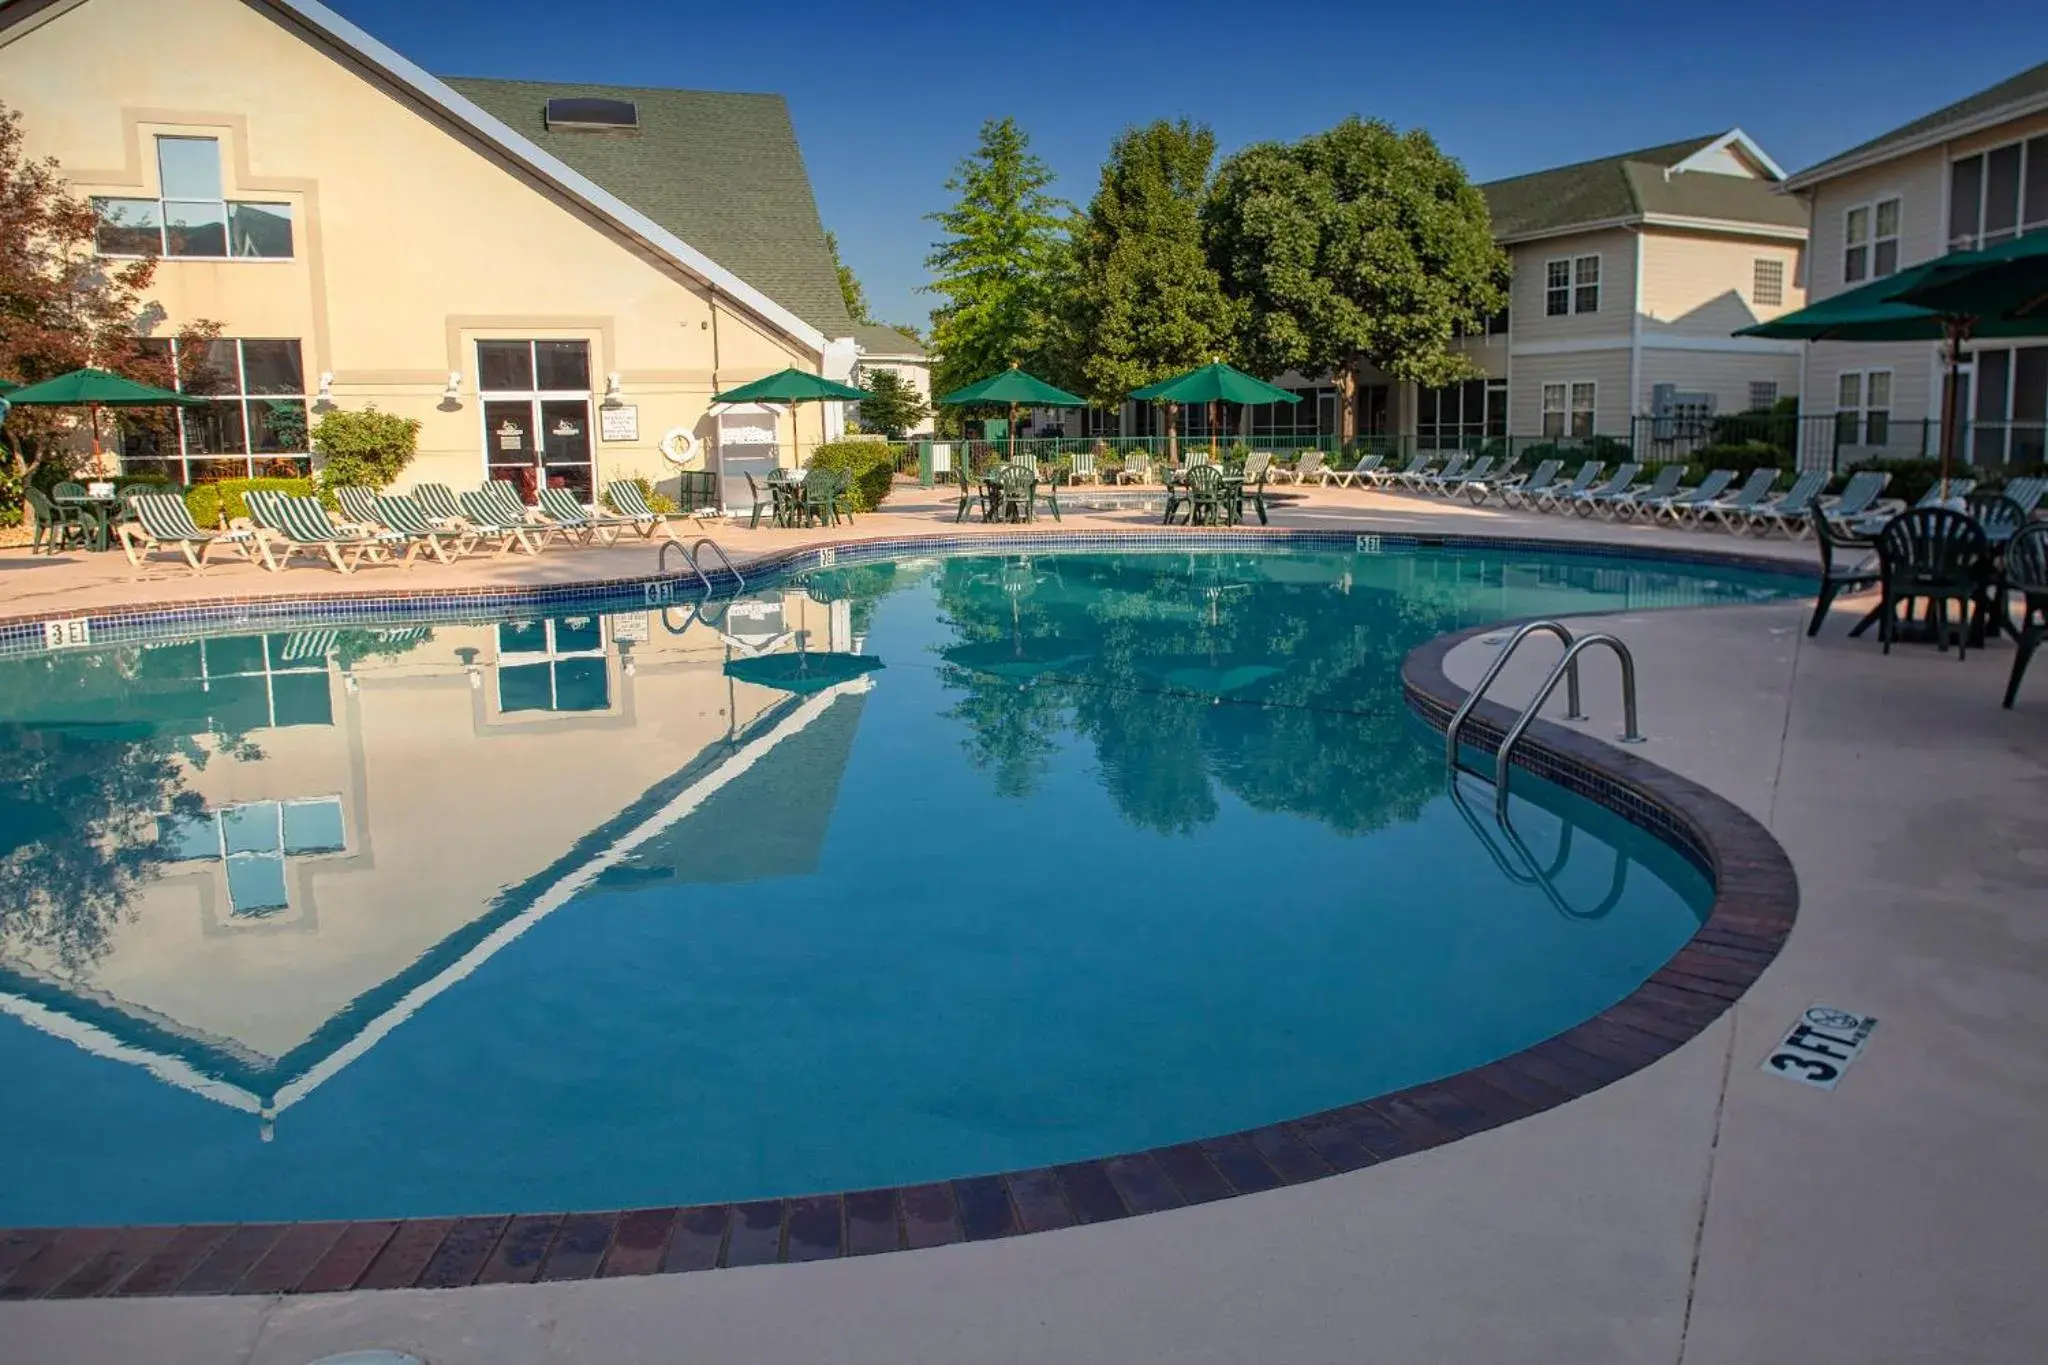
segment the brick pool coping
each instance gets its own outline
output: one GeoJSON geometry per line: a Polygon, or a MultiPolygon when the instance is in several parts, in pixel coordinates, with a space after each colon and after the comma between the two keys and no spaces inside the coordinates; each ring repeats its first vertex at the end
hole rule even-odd
{"type": "MultiPolygon", "coordinates": [[[[1633,993],[1597,1015],[1535,1046],[1459,1074],[1293,1120],[1221,1136],[1077,1163],[910,1186],[729,1204],[573,1213],[282,1223],[0,1230],[0,1299],[316,1293],[373,1288],[434,1288],[670,1273],[912,1250],[1098,1223],[1321,1179],[1443,1145],[1545,1111],[1635,1074],[1704,1031],[1764,972],[1788,937],[1798,908],[1798,882],[1785,851],[1757,821],[1699,784],[1563,726],[1539,719],[1516,752],[1518,765],[1602,805],[1671,843],[1712,877],[1716,898],[1697,933],[1633,993]]],[[[1181,538],[1130,532],[988,538],[913,537],[785,552],[775,568],[803,567],[824,549],[852,549],[862,558],[957,549],[1108,545],[1181,538]]],[[[1466,694],[1443,673],[1446,656],[1464,640],[1513,625],[1499,621],[1425,642],[1403,660],[1402,684],[1411,709],[1439,730],[1466,694]]],[[[1386,536],[1391,541],[1613,554],[1600,548],[1473,536],[1386,536]]],[[[1515,713],[1484,700],[1467,723],[1473,747],[1495,749],[1515,713]]],[[[1629,559],[1676,559],[1787,571],[1780,561],[1628,550],[1629,559]]],[[[1253,542],[1351,543],[1355,533],[1253,532],[1253,542]]]]}

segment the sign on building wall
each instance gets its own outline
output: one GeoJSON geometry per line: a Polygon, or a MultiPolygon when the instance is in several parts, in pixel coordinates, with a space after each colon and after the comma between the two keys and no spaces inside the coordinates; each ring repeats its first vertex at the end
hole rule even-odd
{"type": "Polygon", "coordinates": [[[639,438],[638,410],[637,405],[600,406],[600,437],[603,442],[637,442],[639,438]]]}

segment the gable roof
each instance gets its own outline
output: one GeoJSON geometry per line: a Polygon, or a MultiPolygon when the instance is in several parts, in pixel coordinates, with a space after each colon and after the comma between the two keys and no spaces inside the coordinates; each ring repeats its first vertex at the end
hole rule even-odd
{"type": "Polygon", "coordinates": [[[459,77],[447,77],[445,83],[513,130],[696,247],[830,337],[854,335],[785,99],[778,95],[459,77]],[[634,132],[549,129],[545,117],[546,101],[560,96],[628,100],[637,106],[640,127],[634,132]]]}
{"type": "Polygon", "coordinates": [[[868,323],[852,325],[852,333],[859,354],[881,357],[926,357],[928,353],[924,345],[914,337],[899,329],[885,324],[868,323]]]}
{"type": "MultiPolygon", "coordinates": [[[[331,46],[446,119],[456,129],[486,143],[516,165],[682,269],[713,286],[731,300],[806,349],[824,354],[829,332],[734,269],[589,174],[432,75],[317,0],[247,0],[311,40],[331,46]]],[[[0,0],[0,31],[32,18],[50,7],[35,0],[0,0]]],[[[814,220],[807,179],[802,181],[802,200],[814,220]]],[[[782,128],[787,132],[787,112],[781,110],[782,128]]],[[[797,176],[803,175],[800,157],[795,158],[797,176]]],[[[794,135],[787,135],[794,157],[794,135]]]]}
{"type": "Polygon", "coordinates": [[[1711,220],[1804,229],[1807,215],[1803,207],[1776,192],[1776,166],[1739,130],[1729,130],[1479,185],[1488,203],[1496,239],[1511,242],[1599,226],[1611,226],[1657,218],[1711,220]],[[1684,167],[1695,154],[1735,145],[1759,165],[1767,178],[1755,179],[1684,167]]]}
{"type": "Polygon", "coordinates": [[[1988,88],[1903,125],[1791,176],[1786,182],[1787,189],[1805,189],[1832,178],[1877,163],[2048,108],[2048,62],[2043,62],[1988,88]]]}

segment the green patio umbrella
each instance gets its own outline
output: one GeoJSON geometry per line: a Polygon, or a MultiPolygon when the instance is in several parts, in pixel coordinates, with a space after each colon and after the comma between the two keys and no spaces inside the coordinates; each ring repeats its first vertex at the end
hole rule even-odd
{"type": "Polygon", "coordinates": [[[85,407],[90,410],[92,451],[96,471],[102,459],[98,417],[100,407],[204,406],[204,400],[142,384],[106,370],[84,368],[6,393],[6,400],[10,407],[38,406],[85,407]]]}
{"type": "Polygon", "coordinates": [[[1946,343],[1947,370],[1942,397],[1941,477],[1944,494],[1956,459],[1959,435],[1957,416],[1962,344],[1970,339],[2048,336],[2048,309],[2030,307],[2022,280],[2026,272],[2040,270],[2039,258],[2047,243],[2022,238],[1985,251],[1956,252],[1913,266],[1798,310],[1737,331],[1734,335],[1778,339],[1884,342],[1940,340],[1946,343]]]}
{"type": "Polygon", "coordinates": [[[939,401],[942,406],[962,406],[1007,403],[1009,411],[1009,440],[1011,457],[1015,454],[1017,409],[1022,405],[1049,407],[1080,407],[1086,405],[1086,400],[1030,375],[1013,364],[1009,369],[990,376],[945,395],[939,401]]]}
{"type": "Polygon", "coordinates": [[[1179,404],[1204,403],[1212,405],[1211,450],[1215,450],[1215,433],[1219,424],[1217,410],[1223,401],[1241,404],[1299,403],[1300,395],[1258,379],[1219,361],[1133,391],[1130,397],[1140,401],[1166,402],[1179,404]]]}
{"type": "Polygon", "coordinates": [[[867,656],[841,652],[810,652],[796,651],[731,661],[724,665],[725,675],[736,680],[800,694],[814,694],[845,683],[883,667],[881,660],[867,656]]]}
{"type": "Polygon", "coordinates": [[[794,411],[796,405],[806,402],[829,401],[861,401],[876,396],[869,391],[840,383],[792,367],[713,396],[713,403],[783,403],[792,406],[792,447],[796,441],[794,411]]]}

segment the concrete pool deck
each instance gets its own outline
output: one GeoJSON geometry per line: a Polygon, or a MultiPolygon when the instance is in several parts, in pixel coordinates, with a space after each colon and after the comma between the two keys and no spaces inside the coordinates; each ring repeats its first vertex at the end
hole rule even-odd
{"type": "MultiPolygon", "coordinates": [[[[2013,713],[1999,710],[2010,648],[1955,655],[1845,638],[1862,603],[1849,600],[1815,641],[1803,636],[1807,605],[1795,603],[1602,618],[1636,650],[1648,744],[1634,753],[1706,784],[1765,823],[1790,852],[1803,884],[1800,920],[1778,961],[1729,1013],[1676,1053],[1592,1096],[1449,1146],[1309,1184],[1075,1230],[835,1263],[571,1284],[275,1298],[0,1306],[0,1361],[298,1362],[369,1345],[409,1349],[429,1361],[1389,1361],[1726,1362],[2035,1361],[2048,1334],[2048,1305],[2035,1289],[2048,1247],[2048,933],[2048,684],[2037,678],[2013,713]],[[1833,1093],[1805,1088],[1758,1070],[1771,1045],[1815,1002],[1880,1017],[1870,1048],[1833,1093]]],[[[1413,499],[1331,492],[1279,511],[1274,524],[1554,536],[1782,553],[1807,562],[1811,546],[1493,513],[1413,499]]],[[[75,581],[26,604],[5,572],[7,615],[131,587],[122,562],[118,583],[75,581]]],[[[1587,667],[1588,734],[1618,729],[1611,665],[1587,667]]],[[[906,497],[894,514],[861,519],[859,534],[932,530],[935,503],[906,497]]],[[[1504,676],[1497,695],[1517,701],[1553,652],[1536,647],[1504,676]]],[[[1491,656],[1486,636],[1454,649],[1445,670],[1468,685],[1491,656]]],[[[399,578],[395,572],[348,579],[307,569],[281,577],[365,588],[399,578]]],[[[1070,525],[1143,525],[1129,513],[1068,521],[1070,525]]],[[[773,549],[767,532],[719,537],[773,549]]]]}

